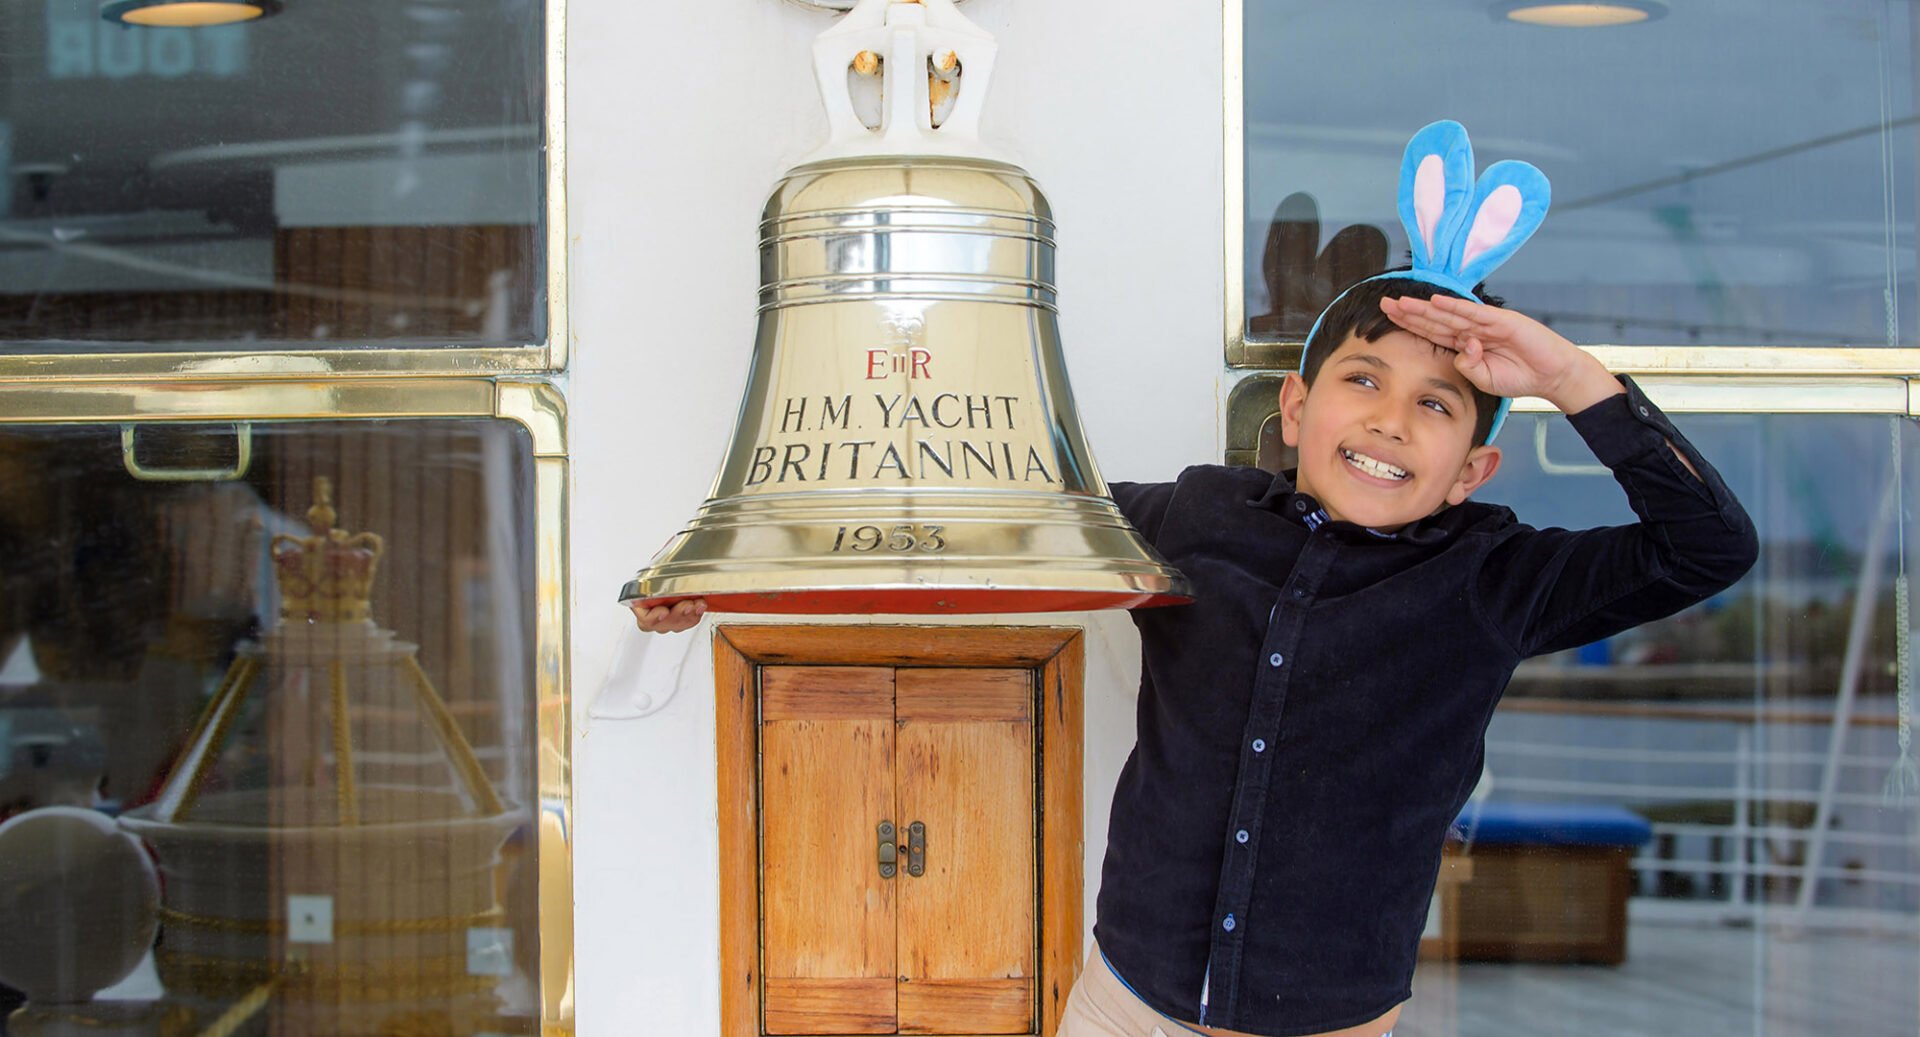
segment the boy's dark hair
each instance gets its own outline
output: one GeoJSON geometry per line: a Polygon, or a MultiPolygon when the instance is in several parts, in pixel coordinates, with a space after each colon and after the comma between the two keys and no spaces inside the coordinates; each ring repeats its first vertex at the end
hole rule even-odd
{"type": "MultiPolygon", "coordinates": [[[[1428,299],[1438,295],[1460,298],[1458,293],[1431,283],[1410,278],[1384,278],[1357,283],[1330,306],[1305,348],[1305,361],[1301,370],[1304,381],[1311,387],[1324,361],[1350,334],[1366,342],[1375,342],[1388,333],[1400,328],[1380,309],[1380,300],[1386,297],[1428,299]]],[[[1474,444],[1484,444],[1492,427],[1500,398],[1469,384],[1475,409],[1474,444]]],[[[1478,302],[1501,308],[1505,300],[1486,294],[1483,285],[1474,288],[1478,302]]]]}

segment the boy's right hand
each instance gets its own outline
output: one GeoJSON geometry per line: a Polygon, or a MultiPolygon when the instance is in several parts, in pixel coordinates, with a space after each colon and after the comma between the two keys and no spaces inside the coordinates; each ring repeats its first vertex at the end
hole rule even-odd
{"type": "Polygon", "coordinates": [[[1603,399],[1624,392],[1626,388],[1599,361],[1539,321],[1515,310],[1492,307],[1472,300],[1437,295],[1430,299],[1388,297],[1381,300],[1380,309],[1398,326],[1455,353],[1455,367],[1476,387],[1497,397],[1539,396],[1552,403],[1565,414],[1577,414],[1603,399]]]}
{"type": "Polygon", "coordinates": [[[683,599],[671,606],[659,605],[647,608],[636,602],[629,606],[634,612],[639,629],[651,633],[677,632],[687,630],[698,624],[707,607],[704,599],[683,599]]]}

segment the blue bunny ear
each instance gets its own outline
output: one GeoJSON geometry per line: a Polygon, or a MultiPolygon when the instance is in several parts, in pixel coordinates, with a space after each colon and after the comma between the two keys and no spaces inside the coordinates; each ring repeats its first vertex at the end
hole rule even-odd
{"type": "Polygon", "coordinates": [[[1420,129],[1409,142],[1403,156],[1398,197],[1399,213],[1410,243],[1413,267],[1417,270],[1440,269],[1451,254],[1454,240],[1466,220],[1473,192],[1473,155],[1465,128],[1452,120],[1441,120],[1420,129]]]}
{"type": "Polygon", "coordinates": [[[1532,236],[1542,223],[1550,205],[1550,184],[1540,170],[1525,162],[1507,160],[1490,165],[1477,182],[1464,233],[1460,233],[1445,264],[1446,271],[1468,286],[1479,284],[1532,236]]]}

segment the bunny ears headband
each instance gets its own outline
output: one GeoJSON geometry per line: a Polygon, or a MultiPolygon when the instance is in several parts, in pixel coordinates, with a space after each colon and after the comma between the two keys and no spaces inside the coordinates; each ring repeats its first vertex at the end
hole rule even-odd
{"type": "MultiPolygon", "coordinates": [[[[1472,289],[1515,253],[1541,225],[1550,204],[1550,186],[1544,174],[1528,163],[1510,160],[1494,163],[1475,181],[1471,145],[1463,125],[1445,119],[1428,125],[1413,135],[1403,156],[1398,193],[1398,211],[1411,246],[1412,268],[1380,274],[1360,282],[1397,278],[1427,282],[1467,298],[1476,298],[1472,289]]],[[[1503,425],[1512,401],[1502,398],[1486,440],[1490,443],[1503,425]]],[[[1305,342],[1311,347],[1327,314],[1354,287],[1349,285],[1317,319],[1305,342]]]]}

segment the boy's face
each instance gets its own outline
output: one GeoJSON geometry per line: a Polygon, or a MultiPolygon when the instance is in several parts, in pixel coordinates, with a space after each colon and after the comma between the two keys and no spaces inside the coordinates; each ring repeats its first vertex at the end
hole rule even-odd
{"type": "Polygon", "coordinates": [[[1373,343],[1351,335],[1323,362],[1310,391],[1299,374],[1289,374],[1280,395],[1283,440],[1299,452],[1297,489],[1316,498],[1333,518],[1388,532],[1464,500],[1496,472],[1501,458],[1497,447],[1473,445],[1476,411],[1469,381],[1453,366],[1453,353],[1397,328],[1373,343]]]}

